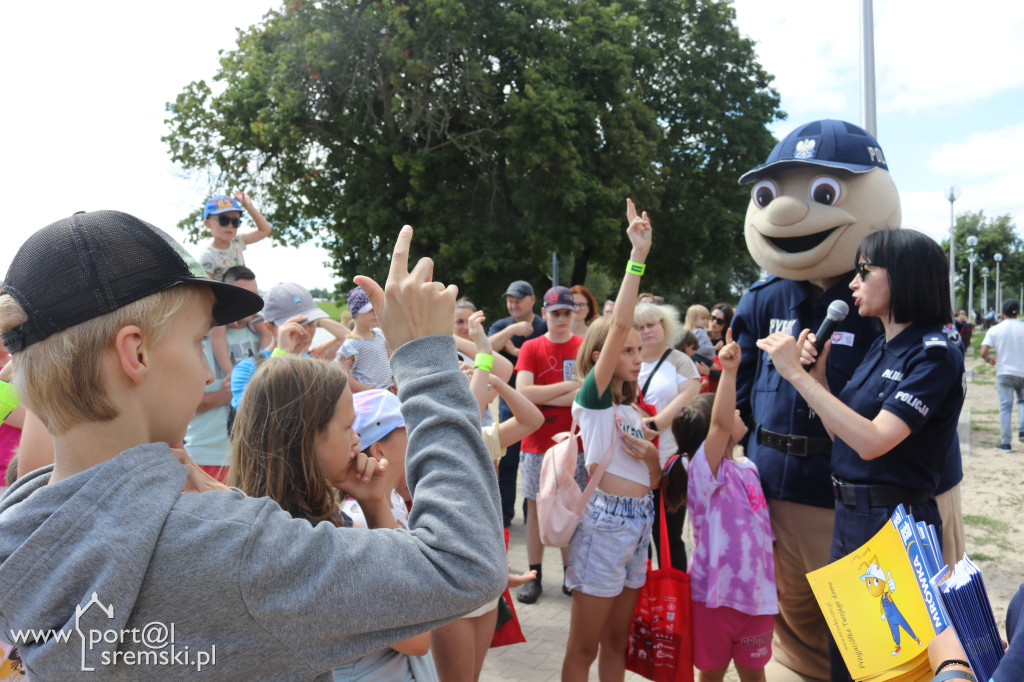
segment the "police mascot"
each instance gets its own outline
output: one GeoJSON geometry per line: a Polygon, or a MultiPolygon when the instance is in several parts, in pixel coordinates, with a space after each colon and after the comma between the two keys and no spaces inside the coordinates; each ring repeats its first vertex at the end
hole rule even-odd
{"type": "MultiPolygon", "coordinates": [[[[854,276],[855,251],[863,238],[873,231],[900,227],[900,200],[880,146],[871,134],[856,125],[836,120],[821,120],[802,125],[775,146],[765,163],[741,176],[740,183],[751,185],[751,197],[745,220],[745,239],[750,255],[770,275],[752,285],[739,302],[732,324],[732,335],[742,347],[742,360],[737,379],[738,405],[751,428],[746,454],[758,465],[776,539],[775,556],[779,604],[773,647],[774,660],[806,678],[829,679],[828,629],[804,574],[828,564],[833,528],[833,494],[830,465],[831,441],[819,419],[790,384],[775,371],[767,354],[755,348],[755,341],[779,330],[797,336],[805,327],[817,332],[832,302],[845,301],[850,312],[834,328],[827,369],[829,388],[838,395],[882,329],[872,320],[858,316],[848,285],[854,276]]],[[[958,444],[954,466],[947,467],[948,490],[962,479],[958,444]]]]}

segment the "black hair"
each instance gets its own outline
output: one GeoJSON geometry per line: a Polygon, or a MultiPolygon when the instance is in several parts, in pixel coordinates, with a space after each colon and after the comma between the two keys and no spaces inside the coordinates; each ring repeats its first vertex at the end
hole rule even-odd
{"type": "Polygon", "coordinates": [[[858,246],[854,265],[862,261],[874,265],[886,268],[890,292],[889,313],[894,323],[917,323],[931,325],[945,325],[953,322],[949,284],[949,267],[945,254],[937,242],[920,232],[910,229],[886,229],[869,234],[858,246]]]}
{"type": "MultiPolygon", "coordinates": [[[[699,395],[681,410],[673,420],[671,427],[673,435],[676,439],[678,452],[689,461],[706,439],[710,429],[714,395],[709,393],[699,395]]],[[[686,468],[678,461],[662,479],[660,486],[661,495],[668,510],[676,511],[686,503],[688,480],[686,468]]]]}
{"type": "Polygon", "coordinates": [[[695,349],[699,346],[699,342],[695,334],[689,330],[684,330],[683,336],[679,342],[675,347],[678,350],[685,352],[686,347],[692,347],[695,349]]]}
{"type": "Polygon", "coordinates": [[[243,265],[237,265],[228,269],[223,275],[222,280],[226,283],[233,283],[239,280],[255,280],[256,276],[252,270],[243,265]]]}

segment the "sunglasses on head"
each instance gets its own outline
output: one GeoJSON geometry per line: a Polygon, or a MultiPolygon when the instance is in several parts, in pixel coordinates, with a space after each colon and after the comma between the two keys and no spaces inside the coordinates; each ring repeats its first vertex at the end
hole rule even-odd
{"type": "Polygon", "coordinates": [[[862,281],[866,280],[871,271],[866,268],[870,267],[874,267],[875,264],[867,261],[864,261],[857,264],[855,271],[862,281]]]}
{"type": "Polygon", "coordinates": [[[220,226],[225,227],[231,225],[237,229],[240,225],[241,219],[240,217],[231,218],[225,215],[221,214],[217,216],[217,218],[220,226]]]}

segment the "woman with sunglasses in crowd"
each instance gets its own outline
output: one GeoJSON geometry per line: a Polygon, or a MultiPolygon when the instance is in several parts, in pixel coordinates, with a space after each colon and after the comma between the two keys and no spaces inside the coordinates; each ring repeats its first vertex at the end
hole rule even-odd
{"type": "MultiPolygon", "coordinates": [[[[954,439],[965,392],[964,359],[958,341],[946,333],[952,318],[947,260],[936,241],[912,229],[872,232],[858,247],[851,289],[860,316],[878,318],[884,330],[837,399],[828,389],[825,369],[831,344],[844,342],[843,338],[829,340],[818,354],[813,347],[814,335],[805,328],[797,339],[780,331],[756,342],[758,347],[768,353],[780,375],[792,384],[819,417],[834,441],[831,458],[836,501],[831,561],[842,558],[869,540],[888,520],[897,505],[902,504],[917,520],[932,523],[941,539],[942,523],[934,495],[954,439]]],[[[832,647],[832,679],[850,679],[833,642],[832,647]]]]}
{"type": "Polygon", "coordinates": [[[713,345],[716,355],[725,344],[725,332],[729,328],[734,312],[732,306],[727,303],[717,303],[711,309],[710,314],[709,325],[707,331],[708,336],[713,345]]]}

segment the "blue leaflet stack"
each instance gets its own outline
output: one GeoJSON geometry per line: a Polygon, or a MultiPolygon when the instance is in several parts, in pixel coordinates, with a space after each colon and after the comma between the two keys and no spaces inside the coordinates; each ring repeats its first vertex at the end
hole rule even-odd
{"type": "Polygon", "coordinates": [[[1004,654],[1004,650],[980,569],[965,555],[956,565],[948,579],[938,585],[940,597],[977,680],[989,680],[1004,654]]]}

